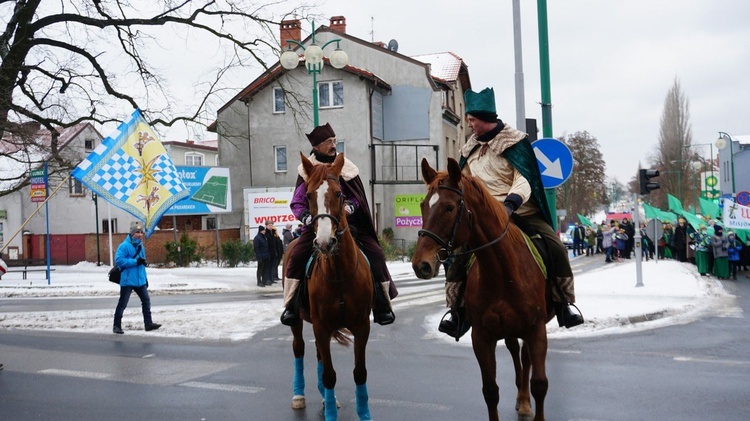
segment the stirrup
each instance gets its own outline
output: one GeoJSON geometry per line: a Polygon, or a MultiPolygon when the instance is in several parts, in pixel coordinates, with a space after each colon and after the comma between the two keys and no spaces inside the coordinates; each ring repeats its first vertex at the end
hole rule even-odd
{"type": "Polygon", "coordinates": [[[559,327],[571,328],[580,325],[584,323],[584,319],[580,310],[575,304],[571,303],[556,303],[556,314],[558,322],[559,327]],[[571,306],[576,308],[579,313],[574,313],[570,308],[571,306]]]}
{"type": "Polygon", "coordinates": [[[461,309],[450,309],[443,316],[439,324],[438,330],[454,338],[458,342],[461,337],[468,331],[471,326],[465,318],[461,316],[461,309]]]}

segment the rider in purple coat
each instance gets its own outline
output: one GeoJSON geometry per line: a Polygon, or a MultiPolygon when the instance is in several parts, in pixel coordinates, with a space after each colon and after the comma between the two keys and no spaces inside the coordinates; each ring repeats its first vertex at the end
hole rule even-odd
{"type": "MultiPolygon", "coordinates": [[[[366,197],[364,187],[359,176],[359,170],[350,160],[346,159],[339,179],[344,197],[346,217],[352,233],[369,262],[373,276],[375,295],[373,310],[374,322],[384,325],[393,323],[395,316],[391,308],[390,298],[395,298],[397,292],[386,265],[384,254],[379,244],[366,197]]],[[[311,228],[312,220],[306,195],[306,174],[301,164],[298,168],[298,179],[290,207],[292,212],[304,225],[296,244],[289,258],[284,285],[284,295],[285,309],[281,317],[281,324],[293,326],[299,319],[298,313],[299,309],[297,290],[301,281],[305,279],[306,265],[312,254],[315,233],[311,228]]],[[[315,128],[307,137],[313,148],[310,160],[315,165],[332,163],[336,156],[336,136],[330,124],[315,128]]]]}

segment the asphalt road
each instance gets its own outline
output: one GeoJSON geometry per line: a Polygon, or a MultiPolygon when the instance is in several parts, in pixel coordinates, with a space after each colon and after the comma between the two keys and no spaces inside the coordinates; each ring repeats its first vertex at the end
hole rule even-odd
{"type": "MultiPolygon", "coordinates": [[[[314,344],[310,327],[306,328],[307,347],[306,364],[308,408],[296,412],[290,408],[292,367],[291,336],[283,325],[267,329],[246,342],[208,342],[112,335],[0,331],[0,361],[7,367],[0,374],[0,420],[42,419],[47,420],[322,420],[322,407],[316,387],[314,344]]],[[[622,335],[550,341],[547,365],[550,386],[546,401],[547,420],[746,420],[750,407],[746,383],[750,375],[749,332],[743,314],[749,310],[750,282],[724,282],[743,310],[687,324],[622,335]]],[[[375,420],[486,420],[478,366],[469,346],[426,336],[423,320],[442,302],[427,302],[399,309],[397,323],[386,327],[373,325],[368,351],[370,407],[375,420]]],[[[337,395],[341,404],[340,420],[354,420],[353,352],[335,345],[334,362],[338,374],[337,395]]],[[[498,347],[498,380],[501,396],[499,408],[502,419],[516,419],[514,408],[515,389],[510,359],[502,345],[498,347]]],[[[441,291],[441,281],[434,282],[436,298],[441,291]]],[[[588,259],[583,270],[602,259],[588,259]]],[[[250,300],[263,297],[224,297],[250,300]]]]}

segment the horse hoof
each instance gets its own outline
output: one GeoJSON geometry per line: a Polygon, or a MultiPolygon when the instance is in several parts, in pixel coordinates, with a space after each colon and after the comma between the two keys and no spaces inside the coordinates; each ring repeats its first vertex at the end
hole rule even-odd
{"type": "Polygon", "coordinates": [[[530,403],[526,402],[520,403],[522,402],[518,402],[517,405],[516,409],[519,417],[533,417],[533,412],[531,408],[530,403]]]}
{"type": "Polygon", "coordinates": [[[305,396],[301,395],[296,395],[293,397],[292,404],[292,409],[302,409],[306,407],[306,403],[305,396]]]}

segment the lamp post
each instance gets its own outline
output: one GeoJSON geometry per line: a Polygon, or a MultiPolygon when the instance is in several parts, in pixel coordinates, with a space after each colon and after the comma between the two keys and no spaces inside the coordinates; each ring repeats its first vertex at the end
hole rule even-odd
{"type": "Polygon", "coordinates": [[[728,142],[730,149],[730,173],[732,185],[732,189],[731,193],[734,194],[735,192],[734,162],[733,157],[733,141],[731,135],[724,132],[719,131],[719,137],[715,143],[718,149],[722,149],[726,148],[728,142]]]}
{"type": "Polygon", "coordinates": [[[336,43],[336,48],[328,59],[331,65],[337,69],[343,69],[348,63],[348,56],[340,47],[340,39],[336,39],[329,41],[321,46],[317,46],[315,38],[315,25],[313,20],[312,25],[312,35],[311,44],[306,47],[299,42],[292,40],[286,40],[288,48],[280,57],[280,63],[283,68],[287,70],[293,70],[299,65],[299,55],[291,49],[291,44],[295,44],[304,50],[305,65],[309,74],[313,77],[312,89],[313,101],[313,119],[314,127],[319,126],[318,109],[318,98],[317,75],[320,74],[324,66],[324,48],[333,43],[336,43]]]}

